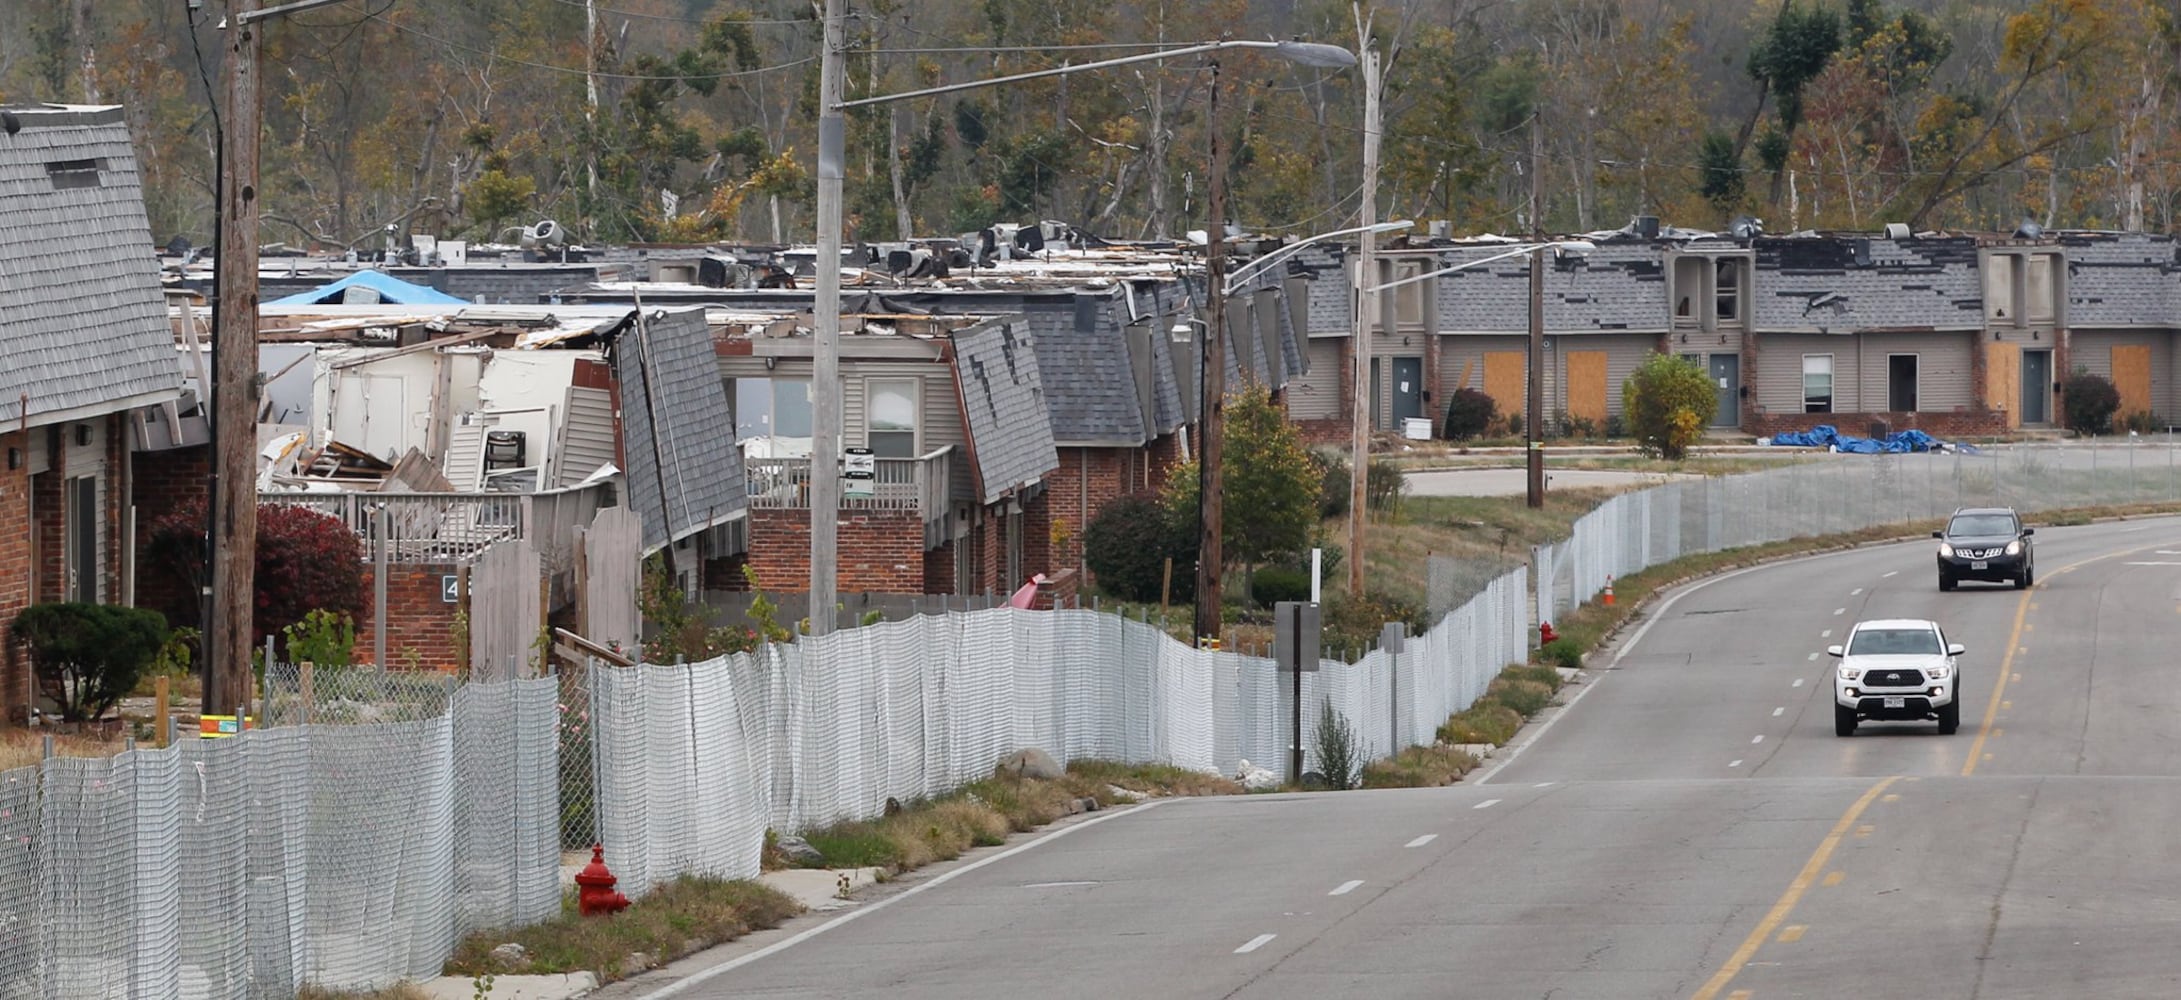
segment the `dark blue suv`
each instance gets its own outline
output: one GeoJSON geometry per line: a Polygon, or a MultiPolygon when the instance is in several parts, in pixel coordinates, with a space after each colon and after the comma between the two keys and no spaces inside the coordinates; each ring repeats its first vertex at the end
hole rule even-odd
{"type": "Polygon", "coordinates": [[[1940,540],[1936,554],[1939,590],[1952,592],[1959,581],[1970,580],[2004,583],[2011,582],[2020,590],[2034,585],[2033,529],[2025,526],[2012,508],[1966,508],[1955,511],[1944,530],[1932,533],[1940,540]]]}

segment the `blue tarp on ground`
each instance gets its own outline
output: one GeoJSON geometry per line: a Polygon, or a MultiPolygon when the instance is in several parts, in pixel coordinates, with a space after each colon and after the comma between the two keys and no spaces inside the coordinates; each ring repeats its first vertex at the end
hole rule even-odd
{"type": "Polygon", "coordinates": [[[1977,453],[1972,446],[1947,444],[1917,429],[1908,429],[1892,433],[1882,439],[1862,438],[1840,434],[1833,425],[1819,425],[1807,432],[1791,432],[1772,436],[1771,441],[1775,446],[1827,447],[1841,452],[1864,454],[1923,452],[1945,450],[1957,450],[1969,453],[1977,453]]]}
{"type": "Polygon", "coordinates": [[[376,270],[361,270],[339,280],[308,291],[287,296],[265,303],[279,306],[325,304],[337,304],[343,301],[347,288],[364,287],[377,292],[382,303],[401,305],[457,305],[468,304],[467,300],[427,287],[406,282],[376,270]]]}

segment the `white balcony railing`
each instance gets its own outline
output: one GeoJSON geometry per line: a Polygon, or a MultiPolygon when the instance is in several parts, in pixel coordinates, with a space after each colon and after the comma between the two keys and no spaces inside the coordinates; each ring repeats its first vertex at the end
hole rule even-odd
{"type": "MultiPolygon", "coordinates": [[[[845,483],[839,509],[916,512],[925,526],[927,548],[936,545],[945,522],[951,490],[954,447],[950,445],[916,458],[876,458],[876,473],[870,496],[848,496],[845,483]]],[[[808,509],[810,459],[751,456],[745,453],[743,464],[748,487],[748,504],[751,509],[808,509]]]]}

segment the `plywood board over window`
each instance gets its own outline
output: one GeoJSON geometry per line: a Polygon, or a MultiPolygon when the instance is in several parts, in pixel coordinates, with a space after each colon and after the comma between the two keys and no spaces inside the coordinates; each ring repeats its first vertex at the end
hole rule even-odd
{"type": "Polygon", "coordinates": [[[2120,402],[2116,417],[2121,418],[2152,410],[2152,371],[2151,346],[2147,344],[2112,345],[2110,360],[2113,384],[2118,392],[2120,402]]]}
{"type": "Polygon", "coordinates": [[[1988,360],[1985,405],[2005,411],[2009,428],[2019,426],[2020,414],[2016,404],[2020,398],[2020,349],[2018,345],[2002,342],[1987,342],[1986,347],[1988,360]]]}
{"type": "Polygon", "coordinates": [[[1486,352],[1484,356],[1484,390],[1494,401],[1496,409],[1502,416],[1524,412],[1525,398],[1526,354],[1519,351],[1486,352]]]}
{"type": "Polygon", "coordinates": [[[1607,374],[1607,351],[1570,351],[1566,356],[1567,376],[1567,406],[1570,417],[1590,421],[1602,427],[1608,417],[1607,374]]]}

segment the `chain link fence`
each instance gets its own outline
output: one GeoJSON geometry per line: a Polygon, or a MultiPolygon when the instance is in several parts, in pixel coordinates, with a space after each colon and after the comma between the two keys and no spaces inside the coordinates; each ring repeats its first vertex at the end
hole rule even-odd
{"type": "Polygon", "coordinates": [[[1603,590],[1609,580],[1689,554],[1945,517],[1962,506],[2010,506],[2027,514],[2075,508],[2181,501],[2181,445],[2164,438],[2143,444],[2003,448],[1977,453],[1847,455],[1743,475],[1680,481],[1616,496],[1576,522],[1569,539],[1534,550],[1537,618],[1552,621],[1603,590]]]}

